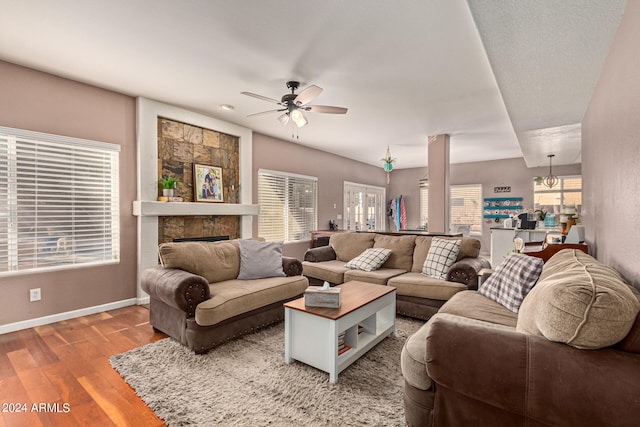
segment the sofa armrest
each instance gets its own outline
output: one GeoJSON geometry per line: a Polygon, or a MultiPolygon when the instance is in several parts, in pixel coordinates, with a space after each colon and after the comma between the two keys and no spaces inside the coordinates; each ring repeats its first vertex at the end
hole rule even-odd
{"type": "Polygon", "coordinates": [[[457,262],[452,265],[447,275],[447,281],[461,283],[466,285],[471,290],[477,289],[478,283],[478,274],[481,269],[491,267],[490,262],[484,258],[479,257],[475,258],[467,257],[457,262]]]}
{"type": "Polygon", "coordinates": [[[334,250],[331,246],[323,246],[321,247],[308,249],[304,255],[304,261],[315,262],[321,262],[326,261],[335,260],[337,256],[334,250]]]}
{"type": "Polygon", "coordinates": [[[283,256],[282,261],[283,270],[286,276],[295,276],[302,275],[302,265],[301,261],[295,258],[283,256]]]}
{"type": "Polygon", "coordinates": [[[209,284],[205,278],[180,269],[164,268],[160,266],[156,266],[146,269],[143,273],[141,279],[141,288],[152,297],[180,310],[186,312],[188,317],[194,316],[196,306],[201,302],[211,298],[209,284]]]}
{"type": "Polygon", "coordinates": [[[561,343],[552,342],[543,337],[519,333],[513,328],[442,313],[433,316],[425,343],[427,347],[426,358],[428,374],[435,384],[452,391],[496,408],[533,420],[542,425],[615,425],[636,425],[640,412],[637,401],[640,391],[640,383],[631,380],[640,370],[640,355],[609,348],[594,350],[577,349],[561,343]]]}
{"type": "Polygon", "coordinates": [[[495,270],[488,268],[482,268],[478,273],[478,286],[481,286],[495,271],[495,270]]]}

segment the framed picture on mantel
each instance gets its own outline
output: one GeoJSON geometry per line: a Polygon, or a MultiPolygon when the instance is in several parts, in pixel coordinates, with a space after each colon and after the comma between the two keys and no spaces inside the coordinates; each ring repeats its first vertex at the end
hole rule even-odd
{"type": "Polygon", "coordinates": [[[198,164],[194,164],[193,176],[194,184],[194,200],[197,202],[224,202],[223,191],[222,168],[220,167],[198,164]]]}

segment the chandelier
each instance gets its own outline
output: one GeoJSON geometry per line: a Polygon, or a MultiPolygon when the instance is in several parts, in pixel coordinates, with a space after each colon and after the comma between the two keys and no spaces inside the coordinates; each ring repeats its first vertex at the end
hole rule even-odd
{"type": "Polygon", "coordinates": [[[549,157],[549,174],[543,178],[543,184],[550,189],[557,185],[559,181],[559,178],[555,175],[552,174],[552,159],[554,156],[554,154],[550,154],[546,156],[549,157]]]}

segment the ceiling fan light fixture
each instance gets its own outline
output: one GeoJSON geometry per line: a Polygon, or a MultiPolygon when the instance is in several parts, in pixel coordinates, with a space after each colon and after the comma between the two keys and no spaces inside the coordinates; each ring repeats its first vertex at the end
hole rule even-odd
{"type": "Polygon", "coordinates": [[[322,92],[322,88],[315,85],[310,85],[299,93],[294,93],[299,86],[299,82],[295,81],[289,81],[286,85],[292,92],[284,95],[279,100],[249,92],[241,92],[241,94],[279,105],[282,108],[250,114],[247,117],[277,112],[281,113],[278,118],[282,125],[286,125],[291,122],[296,125],[294,128],[300,128],[308,124],[308,120],[303,112],[338,114],[347,114],[347,108],[321,105],[308,105],[322,92]]]}
{"type": "Polygon", "coordinates": [[[281,125],[286,125],[289,121],[290,118],[288,112],[286,113],[284,113],[278,117],[278,120],[283,124],[281,125]]]}
{"type": "Polygon", "coordinates": [[[292,111],[289,113],[290,117],[294,122],[299,129],[309,123],[308,122],[308,121],[304,115],[300,110],[296,109],[292,111]]]}

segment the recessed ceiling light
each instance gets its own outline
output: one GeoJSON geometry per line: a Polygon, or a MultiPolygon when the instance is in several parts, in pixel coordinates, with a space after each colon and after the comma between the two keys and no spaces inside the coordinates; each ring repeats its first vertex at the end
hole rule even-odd
{"type": "Polygon", "coordinates": [[[222,104],[221,103],[220,108],[226,111],[230,111],[234,110],[235,107],[233,105],[227,104],[222,104]]]}

